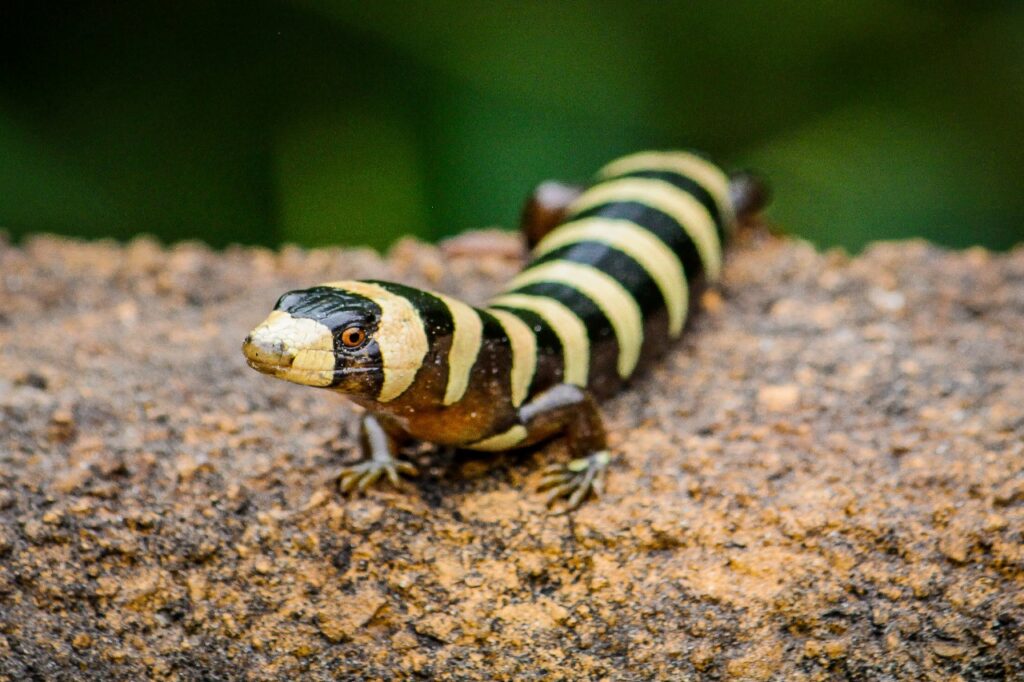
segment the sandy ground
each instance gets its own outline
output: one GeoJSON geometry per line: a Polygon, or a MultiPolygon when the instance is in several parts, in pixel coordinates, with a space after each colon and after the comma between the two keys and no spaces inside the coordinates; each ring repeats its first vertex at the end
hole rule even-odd
{"type": "Polygon", "coordinates": [[[518,268],[516,258],[446,253],[404,241],[386,259],[362,250],[232,249],[220,254],[189,243],[165,250],[147,239],[123,246],[39,238],[15,248],[0,241],[0,679],[420,679],[1023,680],[1024,660],[1024,248],[1008,254],[945,251],[919,242],[875,245],[856,258],[762,235],[748,235],[731,251],[722,292],[704,295],[706,309],[669,357],[604,408],[617,458],[605,494],[570,517],[546,515],[535,487],[543,464],[567,455],[558,441],[527,453],[475,457],[420,449],[421,479],[349,500],[331,486],[339,467],[353,459],[357,411],[338,396],[265,378],[245,367],[239,342],[284,290],[342,277],[390,278],[453,292],[478,303],[518,268]]]}

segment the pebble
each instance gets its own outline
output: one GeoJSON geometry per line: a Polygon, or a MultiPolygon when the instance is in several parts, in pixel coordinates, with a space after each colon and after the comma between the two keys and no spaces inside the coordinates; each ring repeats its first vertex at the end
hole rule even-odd
{"type": "Polygon", "coordinates": [[[760,406],[765,409],[774,412],[790,412],[798,405],[800,398],[800,387],[794,384],[786,384],[784,385],[776,385],[764,386],[759,389],[757,398],[760,406]]]}

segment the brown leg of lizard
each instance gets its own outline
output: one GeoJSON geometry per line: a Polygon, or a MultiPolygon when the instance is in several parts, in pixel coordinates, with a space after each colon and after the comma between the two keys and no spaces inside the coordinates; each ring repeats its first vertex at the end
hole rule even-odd
{"type": "Polygon", "coordinates": [[[415,466],[409,462],[397,458],[395,454],[404,434],[394,428],[387,428],[387,424],[371,414],[364,414],[360,426],[360,443],[365,460],[344,468],[339,474],[338,483],[341,492],[346,493],[356,490],[363,491],[385,475],[394,487],[399,485],[399,475],[416,476],[418,472],[415,466]]]}
{"type": "Polygon", "coordinates": [[[528,198],[523,209],[521,219],[521,229],[526,238],[528,247],[532,249],[542,238],[565,220],[570,204],[582,194],[584,187],[551,180],[544,182],[537,186],[528,198]]]}
{"type": "Polygon", "coordinates": [[[520,419],[530,433],[531,440],[564,432],[574,459],[567,464],[553,464],[545,470],[539,489],[549,491],[546,502],[550,506],[560,498],[566,498],[564,511],[570,511],[578,507],[591,491],[600,494],[603,490],[603,482],[605,471],[610,461],[610,455],[606,448],[605,432],[596,402],[586,390],[574,385],[560,384],[538,395],[518,411],[520,419]]]}

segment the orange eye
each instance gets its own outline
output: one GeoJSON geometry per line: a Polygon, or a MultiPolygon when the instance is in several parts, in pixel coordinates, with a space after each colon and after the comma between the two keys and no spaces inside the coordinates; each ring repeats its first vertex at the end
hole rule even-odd
{"type": "Polygon", "coordinates": [[[342,342],[346,347],[353,348],[362,345],[366,338],[366,333],[361,327],[349,327],[343,331],[340,338],[342,342]]]}

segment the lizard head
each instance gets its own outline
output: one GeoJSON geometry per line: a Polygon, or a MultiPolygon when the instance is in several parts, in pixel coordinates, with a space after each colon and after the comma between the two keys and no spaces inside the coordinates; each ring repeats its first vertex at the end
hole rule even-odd
{"type": "Polygon", "coordinates": [[[358,291],[368,285],[360,282],[339,282],[288,292],[281,296],[269,316],[249,333],[241,346],[250,367],[260,372],[298,384],[327,388],[348,394],[373,398],[378,395],[383,381],[384,365],[378,335],[382,314],[380,305],[358,291]]]}

